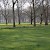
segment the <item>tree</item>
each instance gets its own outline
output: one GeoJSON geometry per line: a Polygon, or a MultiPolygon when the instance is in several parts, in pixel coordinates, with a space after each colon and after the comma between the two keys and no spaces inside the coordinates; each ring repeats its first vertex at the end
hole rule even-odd
{"type": "Polygon", "coordinates": [[[30,7],[31,13],[30,11],[31,17],[31,26],[32,24],[33,19],[32,14],[32,7],[30,2],[30,7]]]}
{"type": "Polygon", "coordinates": [[[45,21],[45,25],[48,25],[48,0],[46,0],[46,7],[47,5],[46,10],[46,16],[45,21]]]}
{"type": "Polygon", "coordinates": [[[40,18],[40,24],[42,24],[43,18],[43,4],[44,0],[42,0],[40,6],[40,13],[41,11],[40,18]]]}
{"type": "Polygon", "coordinates": [[[32,0],[33,4],[33,8],[34,16],[34,26],[36,26],[36,20],[35,9],[35,0],[32,0]]]}
{"type": "Polygon", "coordinates": [[[40,24],[42,24],[43,19],[42,18],[43,14],[41,14],[40,19],[40,24]]]}
{"type": "Polygon", "coordinates": [[[19,8],[19,1],[17,0],[17,4],[18,14],[18,19],[20,25],[20,19],[19,8]]]}
{"type": "Polygon", "coordinates": [[[45,25],[48,25],[48,0],[46,0],[47,1],[44,0],[42,0],[43,7],[43,11],[45,19],[45,25]],[[46,2],[46,3],[45,7],[43,3],[45,2],[44,1],[46,2]]]}
{"type": "Polygon", "coordinates": [[[17,0],[13,1],[15,0],[12,0],[13,8],[12,6],[13,10],[13,27],[15,27],[15,14],[14,7],[16,3],[17,0]]]}
{"type": "Polygon", "coordinates": [[[2,10],[2,15],[3,15],[6,21],[6,26],[8,23],[8,22],[7,18],[9,13],[8,14],[6,10],[8,9],[6,9],[8,4],[9,7],[8,2],[8,0],[3,0],[4,8],[4,14],[2,10]]]}

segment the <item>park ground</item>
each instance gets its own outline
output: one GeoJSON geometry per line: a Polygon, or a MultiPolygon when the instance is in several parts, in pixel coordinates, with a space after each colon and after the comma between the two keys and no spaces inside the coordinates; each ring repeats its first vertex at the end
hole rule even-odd
{"type": "Polygon", "coordinates": [[[38,25],[35,27],[32,26],[34,25],[17,25],[17,27],[16,28],[12,28],[11,25],[7,25],[7,26],[3,24],[1,24],[0,27],[0,50],[50,50],[50,25],[46,26],[42,25],[38,25]]]}

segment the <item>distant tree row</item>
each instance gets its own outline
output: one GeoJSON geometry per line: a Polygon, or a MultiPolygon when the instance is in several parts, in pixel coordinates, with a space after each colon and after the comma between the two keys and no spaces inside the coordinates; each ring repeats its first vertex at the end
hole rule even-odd
{"type": "Polygon", "coordinates": [[[15,19],[16,15],[18,16],[18,21],[20,25],[21,21],[21,18],[25,18],[20,16],[22,16],[22,15],[26,16],[27,15],[30,19],[31,25],[33,22],[35,27],[36,25],[36,21],[38,18],[37,17],[39,16],[40,20],[41,21],[39,21],[41,25],[44,20],[46,26],[47,24],[48,26],[48,22],[50,10],[49,7],[50,9],[50,1],[48,0],[30,0],[32,1],[28,0],[11,0],[11,2],[8,1],[10,0],[2,0],[2,2],[4,6],[4,9],[0,4],[0,15],[1,13],[4,17],[6,21],[6,26],[8,23],[8,18],[10,15],[11,14],[11,15],[13,19],[13,27],[15,27],[15,21],[16,17],[15,19]],[[26,4],[27,1],[29,3],[29,7],[26,7],[29,9],[23,9],[23,5],[26,4]],[[10,12],[10,10],[12,10],[12,14],[10,12]],[[12,4],[11,5],[11,3],[12,3],[12,4]],[[15,9],[15,7],[16,7],[16,8],[15,9]],[[36,18],[37,18],[37,19],[36,19],[36,18]]]}

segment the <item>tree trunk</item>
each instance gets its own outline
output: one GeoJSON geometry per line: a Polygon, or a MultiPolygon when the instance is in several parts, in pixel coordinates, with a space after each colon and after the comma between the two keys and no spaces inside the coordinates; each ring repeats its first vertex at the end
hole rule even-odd
{"type": "Polygon", "coordinates": [[[30,19],[31,22],[31,26],[32,24],[32,19],[33,21],[32,16],[32,8],[30,3],[30,9],[31,7],[30,12],[31,10],[30,15],[31,13],[30,17],[31,21],[30,19]]]}
{"type": "Polygon", "coordinates": [[[46,13],[45,24],[46,25],[48,25],[48,0],[47,0],[47,4],[46,13]]]}
{"type": "Polygon", "coordinates": [[[20,25],[20,17],[19,10],[19,6],[18,9],[18,19],[20,25]]]}
{"type": "Polygon", "coordinates": [[[33,1],[33,5],[34,17],[34,26],[36,26],[36,18],[35,11],[35,7],[34,0],[33,1]]]}
{"type": "Polygon", "coordinates": [[[47,16],[45,20],[45,25],[48,25],[47,16]]]}
{"type": "Polygon", "coordinates": [[[5,16],[6,26],[8,24],[7,21],[6,9],[6,5],[5,8],[5,14],[4,18],[5,16]]]}
{"type": "MultiPolygon", "coordinates": [[[[43,4],[44,0],[42,2],[43,7],[43,11],[45,19],[45,25],[48,25],[48,6],[47,7],[45,10],[45,8],[43,4]],[[46,10],[47,9],[47,12],[46,10]]],[[[48,3],[46,4],[48,5],[48,3]]],[[[47,1],[48,1],[49,0],[47,0],[47,1]]]]}
{"type": "Polygon", "coordinates": [[[17,4],[18,12],[18,19],[20,25],[20,19],[19,8],[18,0],[17,0],[17,4]]]}
{"type": "Polygon", "coordinates": [[[42,17],[42,13],[40,19],[40,23],[41,25],[43,20],[42,17]]]}
{"type": "Polygon", "coordinates": [[[32,24],[32,19],[33,21],[32,16],[32,9],[31,12],[31,26],[32,24]]]}
{"type": "Polygon", "coordinates": [[[14,6],[14,2],[13,4],[13,27],[15,27],[15,17],[14,6]]]}
{"type": "Polygon", "coordinates": [[[32,7],[31,10],[31,26],[32,24],[32,19],[33,21],[32,16],[32,7]]]}
{"type": "Polygon", "coordinates": [[[20,16],[18,16],[18,19],[20,25],[20,16]]]}
{"type": "Polygon", "coordinates": [[[6,21],[6,26],[8,23],[7,18],[5,19],[6,21]]]}

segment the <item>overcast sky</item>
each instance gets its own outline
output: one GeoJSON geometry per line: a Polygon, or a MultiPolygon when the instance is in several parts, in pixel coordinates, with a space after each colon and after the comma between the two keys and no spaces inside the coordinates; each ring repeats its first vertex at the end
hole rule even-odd
{"type": "MultiPolygon", "coordinates": [[[[20,2],[19,6],[21,6],[21,1],[24,9],[25,9],[29,6],[31,5],[29,3],[33,0],[17,0],[20,2]],[[24,3],[25,3],[25,4],[24,5],[24,3]]],[[[4,6],[2,0],[0,0],[0,4],[3,8],[4,6]]],[[[12,6],[12,0],[8,0],[10,4],[11,8],[12,6]]],[[[43,1],[41,0],[35,0],[38,2],[43,1]]],[[[16,3],[15,8],[17,8],[16,4],[17,5],[16,3]]]]}
{"type": "MultiPolygon", "coordinates": [[[[31,2],[31,0],[29,1],[29,0],[21,0],[19,1],[20,3],[19,6],[21,6],[21,1],[23,6],[23,9],[26,9],[29,6],[31,5],[29,4],[31,2]],[[29,2],[29,3],[28,2],[29,2]],[[25,4],[24,4],[25,3],[25,4]]],[[[2,0],[0,0],[0,5],[4,8],[4,4],[3,3],[2,0]]],[[[8,0],[10,4],[10,6],[12,6],[12,0],[8,0]]],[[[17,8],[17,6],[15,5],[15,8],[17,8]]]]}

